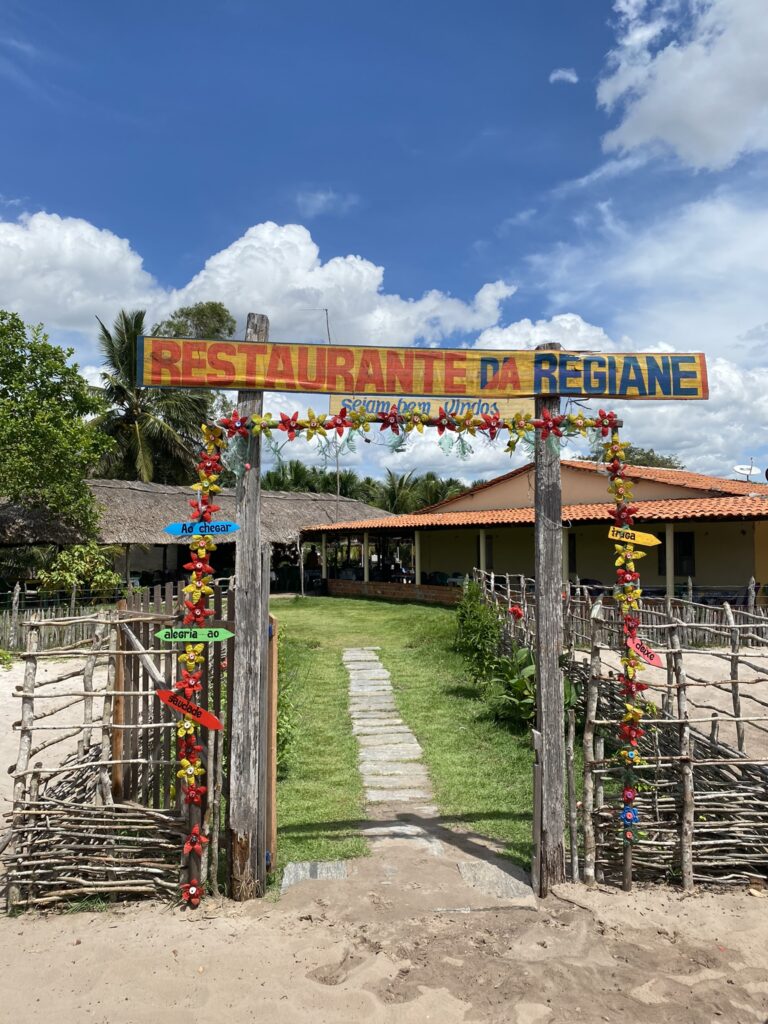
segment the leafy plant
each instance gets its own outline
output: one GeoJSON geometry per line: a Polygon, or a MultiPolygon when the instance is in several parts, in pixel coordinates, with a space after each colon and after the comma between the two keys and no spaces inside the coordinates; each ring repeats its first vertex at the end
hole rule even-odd
{"type": "Polygon", "coordinates": [[[7,670],[11,668],[13,659],[12,654],[8,651],[4,649],[0,648],[0,667],[7,670]]]}
{"type": "Polygon", "coordinates": [[[296,645],[283,629],[278,632],[278,695],[277,718],[277,779],[284,779],[288,774],[291,766],[294,743],[298,727],[298,714],[292,690],[299,670],[300,656],[296,645]]]}
{"type": "Polygon", "coordinates": [[[484,699],[493,717],[516,727],[526,726],[534,722],[536,711],[536,667],[533,653],[529,648],[522,646],[515,646],[509,655],[503,655],[496,658],[491,675],[483,686],[484,699]]]}
{"type": "Polygon", "coordinates": [[[457,631],[455,643],[455,649],[467,658],[474,683],[479,683],[488,679],[498,658],[502,635],[502,624],[495,610],[483,602],[481,589],[477,583],[469,582],[457,607],[457,631]]]}
{"type": "Polygon", "coordinates": [[[70,590],[74,587],[88,586],[92,592],[105,593],[113,591],[121,582],[121,575],[113,570],[111,553],[109,549],[100,548],[94,541],[86,544],[74,545],[59,552],[47,568],[40,570],[38,577],[45,590],[70,590]]]}

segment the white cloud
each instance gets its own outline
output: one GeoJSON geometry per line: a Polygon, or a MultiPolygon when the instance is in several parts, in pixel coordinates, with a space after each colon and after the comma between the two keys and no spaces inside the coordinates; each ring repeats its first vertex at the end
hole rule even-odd
{"type": "Polygon", "coordinates": [[[613,6],[619,16],[619,43],[609,56],[609,71],[598,85],[598,102],[609,111],[620,110],[621,123],[604,137],[604,145],[607,151],[627,152],[648,147],[672,150],[684,163],[696,168],[723,169],[736,161],[743,154],[768,149],[768,19],[764,0],[618,0],[613,6]]]}
{"type": "Polygon", "coordinates": [[[295,200],[297,208],[302,217],[309,219],[326,214],[343,214],[359,204],[359,197],[353,193],[341,194],[329,189],[310,191],[301,191],[297,193],[295,200]]]}
{"type": "Polygon", "coordinates": [[[505,326],[496,326],[483,330],[472,347],[480,349],[532,349],[543,343],[556,342],[571,350],[597,350],[608,351],[617,347],[603,329],[587,322],[579,315],[572,313],[554,315],[550,320],[542,319],[534,322],[527,318],[505,326]]]}
{"type": "Polygon", "coordinates": [[[500,222],[496,229],[496,235],[501,238],[505,237],[510,234],[512,228],[523,226],[529,223],[535,216],[537,212],[537,208],[528,208],[522,210],[517,213],[506,218],[500,222]]]}
{"type": "Polygon", "coordinates": [[[516,291],[514,285],[501,281],[484,284],[469,303],[435,289],[413,299],[384,291],[384,269],[358,255],[336,256],[323,263],[317,246],[305,226],[268,223],[254,225],[228,247],[210,257],[198,273],[183,288],[168,290],[146,271],[130,242],[80,219],[39,213],[0,223],[0,307],[16,310],[27,322],[43,321],[49,329],[77,330],[94,337],[96,315],[109,322],[121,307],[147,309],[150,324],[180,305],[215,298],[225,303],[243,327],[248,311],[268,312],[276,340],[307,341],[324,337],[325,319],[318,307],[329,308],[334,342],[385,344],[438,343],[456,332],[475,332],[499,322],[502,302],[516,291]]]}
{"type": "Polygon", "coordinates": [[[574,68],[556,68],[550,74],[548,80],[550,84],[561,82],[569,84],[578,84],[579,78],[574,68]]]}

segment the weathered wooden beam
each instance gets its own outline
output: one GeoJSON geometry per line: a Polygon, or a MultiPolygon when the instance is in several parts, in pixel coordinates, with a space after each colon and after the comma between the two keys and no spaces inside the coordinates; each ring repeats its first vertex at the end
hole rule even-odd
{"type": "MultiPolygon", "coordinates": [[[[542,802],[539,843],[539,895],[546,896],[552,886],[565,881],[564,806],[564,773],[565,769],[563,680],[559,662],[563,636],[562,601],[562,512],[560,458],[558,448],[537,433],[535,444],[535,529],[537,729],[541,735],[541,772],[542,802]]],[[[539,419],[545,410],[554,416],[560,412],[560,396],[551,395],[536,398],[536,415],[539,419]]],[[[543,349],[561,349],[559,344],[554,343],[537,347],[543,349]]]]}
{"type": "MultiPolygon", "coordinates": [[[[264,762],[262,708],[262,660],[266,658],[262,582],[262,558],[260,528],[260,435],[251,434],[247,458],[250,469],[244,472],[238,484],[236,517],[240,527],[236,550],[236,571],[235,610],[237,647],[231,688],[230,783],[228,807],[231,857],[229,868],[231,896],[238,901],[263,896],[266,865],[264,861],[264,792],[260,782],[264,775],[260,765],[264,762]]],[[[248,314],[245,342],[267,344],[269,333],[269,318],[260,314],[248,314]]],[[[246,416],[261,415],[263,411],[263,391],[239,391],[238,396],[238,411],[246,416]]]]}

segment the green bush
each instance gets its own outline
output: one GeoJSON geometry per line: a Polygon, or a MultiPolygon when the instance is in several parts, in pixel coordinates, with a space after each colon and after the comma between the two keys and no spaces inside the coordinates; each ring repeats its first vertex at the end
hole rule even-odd
{"type": "MultiPolygon", "coordinates": [[[[536,668],[534,652],[529,648],[512,643],[508,653],[502,653],[503,624],[496,609],[484,602],[480,586],[473,582],[468,584],[457,608],[457,629],[455,647],[466,659],[472,680],[478,688],[491,716],[496,720],[514,729],[528,728],[534,723],[536,714],[536,668]]],[[[564,705],[566,711],[578,704],[579,688],[568,676],[564,676],[564,705]]],[[[561,667],[565,667],[567,657],[561,656],[561,667]]]]}
{"type": "Polygon", "coordinates": [[[292,759],[292,750],[297,729],[298,721],[296,706],[292,691],[298,673],[299,659],[296,644],[292,641],[283,628],[278,631],[278,695],[277,718],[277,778],[282,779],[288,775],[292,759]]]}
{"type": "Polygon", "coordinates": [[[488,679],[498,658],[502,635],[502,624],[495,610],[483,601],[481,588],[474,582],[469,582],[457,607],[457,630],[455,649],[468,660],[474,683],[481,683],[488,679]]]}

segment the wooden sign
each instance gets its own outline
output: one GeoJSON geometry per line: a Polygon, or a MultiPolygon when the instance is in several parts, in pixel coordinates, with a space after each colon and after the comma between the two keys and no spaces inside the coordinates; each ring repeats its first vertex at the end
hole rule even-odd
{"type": "Polygon", "coordinates": [[[675,399],[683,400],[708,398],[706,359],[703,353],[623,353],[569,352],[562,350],[528,350],[488,351],[469,349],[370,347],[308,344],[281,344],[139,336],[137,350],[139,386],[186,388],[238,388],[246,390],[365,395],[450,397],[470,400],[550,395],[653,400],[675,399]]]}
{"type": "Polygon", "coordinates": [[[349,412],[358,412],[370,414],[389,412],[393,404],[400,415],[417,412],[428,418],[437,418],[441,407],[450,416],[457,417],[471,413],[476,419],[484,415],[497,415],[502,418],[510,419],[517,415],[534,414],[534,401],[528,398],[509,399],[406,396],[377,396],[351,395],[343,396],[331,395],[329,409],[330,415],[337,415],[343,407],[349,412]]]}
{"type": "Polygon", "coordinates": [[[163,531],[175,536],[187,537],[196,536],[219,536],[231,534],[239,530],[239,524],[228,521],[212,521],[210,522],[182,522],[172,523],[165,527],[163,531]]]}
{"type": "Polygon", "coordinates": [[[639,657],[648,664],[658,668],[663,668],[665,667],[660,656],[650,648],[643,641],[638,638],[627,638],[627,645],[634,650],[639,657]]]}
{"type": "Polygon", "coordinates": [[[206,710],[188,700],[178,692],[170,690],[157,690],[156,693],[159,699],[168,706],[182,714],[187,715],[201,725],[212,730],[219,730],[223,728],[221,721],[215,716],[206,710]]]}
{"type": "Polygon", "coordinates": [[[225,628],[213,626],[207,627],[197,627],[178,626],[164,628],[155,633],[155,637],[164,642],[207,643],[220,642],[233,637],[234,633],[225,628]]]}
{"type": "Polygon", "coordinates": [[[640,546],[656,546],[662,543],[660,539],[652,534],[636,531],[632,529],[613,526],[609,530],[609,538],[613,540],[640,546]]]}

